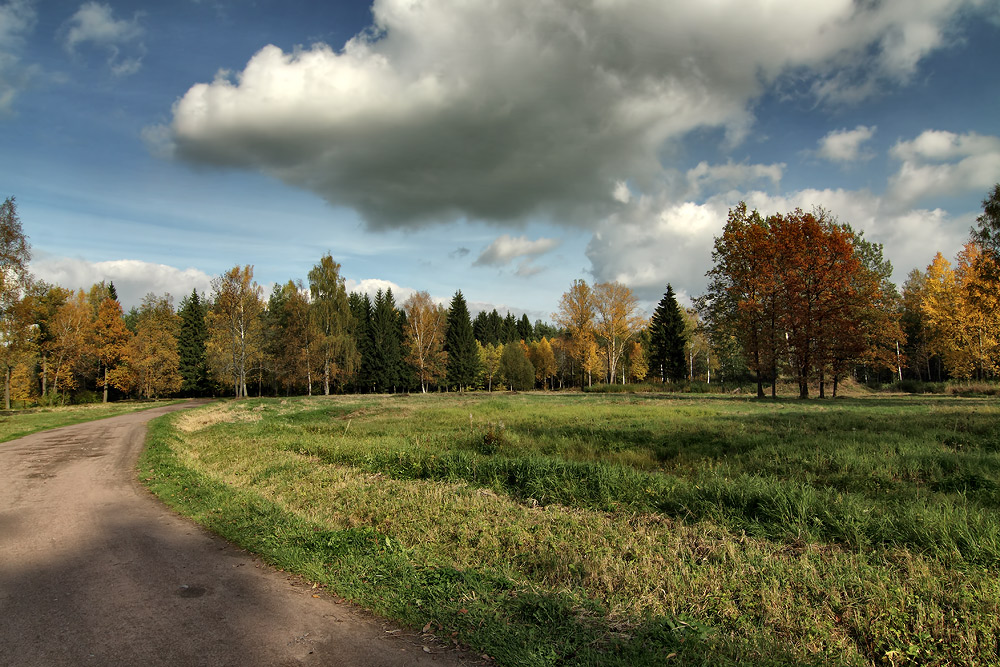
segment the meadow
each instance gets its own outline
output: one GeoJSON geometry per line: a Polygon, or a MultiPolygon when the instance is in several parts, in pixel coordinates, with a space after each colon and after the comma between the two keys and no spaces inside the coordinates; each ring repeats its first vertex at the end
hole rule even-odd
{"type": "Polygon", "coordinates": [[[140,468],[140,478],[171,506],[283,569],[299,573],[331,592],[450,644],[467,646],[503,665],[723,664],[997,665],[1000,636],[1000,492],[1000,407],[993,398],[885,396],[810,401],[657,394],[586,394],[556,393],[324,397],[227,401],[154,421],[140,468]]]}

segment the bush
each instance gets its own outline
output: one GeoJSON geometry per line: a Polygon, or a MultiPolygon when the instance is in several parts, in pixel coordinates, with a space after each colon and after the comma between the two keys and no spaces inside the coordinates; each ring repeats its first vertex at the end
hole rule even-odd
{"type": "Polygon", "coordinates": [[[887,391],[914,394],[944,394],[946,387],[944,383],[934,383],[911,379],[904,379],[904,380],[893,383],[886,387],[887,391]]]}

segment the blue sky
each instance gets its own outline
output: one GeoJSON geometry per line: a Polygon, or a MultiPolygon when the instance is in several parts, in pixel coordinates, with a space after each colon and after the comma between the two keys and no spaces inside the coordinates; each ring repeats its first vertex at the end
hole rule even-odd
{"type": "Polygon", "coordinates": [[[912,268],[925,268],[937,250],[951,257],[960,247],[1000,169],[1000,14],[996,2],[952,0],[664,2],[660,0],[573,0],[309,2],[82,2],[0,0],[0,196],[14,195],[34,252],[33,272],[72,289],[113,279],[127,307],[150,291],[181,296],[236,264],[252,264],[261,285],[301,278],[329,250],[353,290],[392,286],[400,303],[414,289],[446,301],[460,288],[474,309],[496,307],[547,320],[573,279],[624,281],[650,306],[670,283],[685,298],[703,291],[713,238],[722,228],[728,208],[743,199],[766,214],[821,205],[884,245],[900,283],[912,268]]]}

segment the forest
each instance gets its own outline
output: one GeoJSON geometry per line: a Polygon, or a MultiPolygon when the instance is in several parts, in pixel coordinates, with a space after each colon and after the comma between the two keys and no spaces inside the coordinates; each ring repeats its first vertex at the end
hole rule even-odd
{"type": "Polygon", "coordinates": [[[236,266],[213,280],[211,294],[188,293],[176,306],[170,294],[148,294],[139,306],[124,312],[112,282],[73,289],[35,279],[29,272],[31,251],[12,196],[0,207],[0,335],[5,406],[176,396],[377,393],[585,387],[642,383],[655,389],[756,385],[757,396],[775,395],[779,382],[792,382],[800,396],[836,394],[843,379],[913,388],[954,379],[992,380],[1000,363],[1000,183],[988,195],[967,243],[952,263],[938,251],[924,270],[913,269],[900,289],[891,280],[893,269],[879,245],[823,209],[765,216],[742,203],[731,209],[721,235],[715,239],[707,290],[688,309],[680,305],[670,284],[649,319],[626,284],[574,281],[560,299],[551,324],[493,310],[472,315],[460,288],[446,307],[421,290],[399,304],[390,289],[375,294],[347,293],[340,266],[329,253],[321,257],[305,278],[274,286],[269,296],[255,280],[253,265],[236,266]]]}

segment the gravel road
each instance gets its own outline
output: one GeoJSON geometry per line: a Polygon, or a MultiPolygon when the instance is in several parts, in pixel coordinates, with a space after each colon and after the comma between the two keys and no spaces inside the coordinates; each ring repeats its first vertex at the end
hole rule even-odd
{"type": "Polygon", "coordinates": [[[324,594],[319,594],[300,581],[269,568],[256,559],[167,509],[136,482],[135,464],[143,444],[148,419],[193,405],[186,403],[44,432],[0,445],[0,665],[171,665],[283,666],[288,665],[461,665],[467,656],[426,643],[418,633],[398,630],[324,594]]]}

